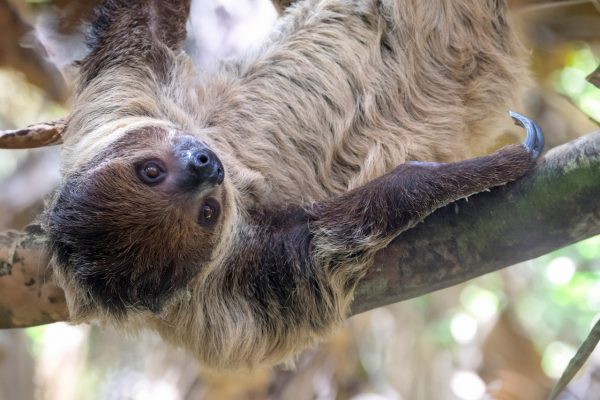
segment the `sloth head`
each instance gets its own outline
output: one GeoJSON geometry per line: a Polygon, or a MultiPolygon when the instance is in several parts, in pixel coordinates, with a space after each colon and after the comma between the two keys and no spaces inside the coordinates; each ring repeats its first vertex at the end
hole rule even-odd
{"type": "Polygon", "coordinates": [[[125,132],[105,149],[71,173],[67,173],[63,183],[56,193],[46,216],[50,249],[54,255],[62,275],[83,293],[86,301],[113,315],[123,315],[127,309],[158,312],[173,294],[186,286],[189,282],[210,260],[220,240],[224,216],[227,206],[227,193],[222,184],[224,180],[224,168],[219,158],[208,146],[189,134],[178,130],[159,127],[141,127],[125,132]]]}

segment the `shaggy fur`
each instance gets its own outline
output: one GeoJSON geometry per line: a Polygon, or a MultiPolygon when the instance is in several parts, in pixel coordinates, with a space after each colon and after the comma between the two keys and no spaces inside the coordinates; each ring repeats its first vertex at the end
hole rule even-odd
{"type": "Polygon", "coordinates": [[[63,182],[54,196],[45,217],[55,272],[66,294],[72,321],[100,320],[130,329],[151,326],[169,341],[189,350],[206,365],[215,368],[244,368],[281,362],[328,334],[347,314],[355,285],[367,270],[377,250],[443,204],[520,177],[532,166],[532,156],[521,146],[512,146],[490,156],[449,164],[402,164],[409,160],[453,162],[481,153],[494,139],[525,74],[518,48],[506,22],[504,0],[308,0],[295,3],[284,13],[268,43],[257,53],[227,64],[214,73],[197,72],[180,48],[189,1],[107,0],[98,8],[90,39],[91,53],[80,65],[80,82],[64,139],[63,182]],[[225,169],[225,182],[209,191],[191,193],[180,190],[172,181],[181,173],[174,162],[174,146],[189,134],[217,153],[225,169]],[[148,187],[135,175],[136,164],[153,159],[165,160],[169,177],[162,185],[148,187]],[[200,223],[207,206],[212,223],[200,223]]]}

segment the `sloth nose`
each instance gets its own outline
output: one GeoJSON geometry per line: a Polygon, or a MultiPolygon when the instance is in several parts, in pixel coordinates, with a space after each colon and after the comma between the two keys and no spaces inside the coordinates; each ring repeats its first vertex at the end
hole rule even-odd
{"type": "Polygon", "coordinates": [[[210,149],[200,141],[189,135],[186,135],[179,138],[176,148],[176,153],[180,163],[181,169],[177,180],[179,185],[183,190],[196,192],[202,190],[214,187],[223,183],[224,177],[224,168],[218,156],[210,149]]]}
{"type": "Polygon", "coordinates": [[[219,185],[223,182],[224,176],[224,170],[222,165],[216,154],[207,148],[197,148],[190,151],[187,160],[187,170],[191,172],[197,179],[198,183],[208,183],[211,185],[219,185]]]}

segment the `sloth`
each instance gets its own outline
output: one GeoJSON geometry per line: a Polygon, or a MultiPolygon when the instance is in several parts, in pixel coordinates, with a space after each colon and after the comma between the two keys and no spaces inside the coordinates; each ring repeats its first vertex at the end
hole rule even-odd
{"type": "Polygon", "coordinates": [[[527,141],[481,156],[502,130],[504,114],[528,78],[522,52],[508,24],[504,0],[312,0],[275,2],[284,11],[265,45],[240,59],[228,60],[213,71],[199,71],[183,50],[190,0],[105,0],[97,8],[88,35],[89,54],[78,63],[78,80],[71,114],[60,124],[42,126],[19,133],[62,142],[62,178],[42,218],[54,275],[66,294],[71,322],[103,322],[130,331],[151,328],[172,344],[185,348],[206,366],[215,369],[241,369],[284,362],[328,335],[348,315],[355,287],[373,262],[374,255],[399,235],[445,204],[517,179],[533,167],[544,143],[536,124],[515,113],[512,118],[527,129],[527,141]]]}

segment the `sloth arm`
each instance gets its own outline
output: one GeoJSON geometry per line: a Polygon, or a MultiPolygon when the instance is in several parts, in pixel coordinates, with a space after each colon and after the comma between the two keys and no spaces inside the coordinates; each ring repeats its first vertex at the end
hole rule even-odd
{"type": "Polygon", "coordinates": [[[372,251],[374,246],[378,250],[401,232],[414,226],[438,208],[459,199],[467,197],[493,187],[503,185],[522,176],[534,166],[543,149],[544,140],[542,131],[532,120],[511,111],[515,123],[527,129],[527,136],[523,145],[509,145],[490,155],[452,163],[408,162],[397,167],[390,172],[356,189],[335,198],[316,204],[312,212],[314,220],[314,232],[322,232],[328,241],[344,243],[348,249],[348,238],[355,238],[355,245],[351,246],[353,251],[372,251]]]}
{"type": "MultiPolygon", "coordinates": [[[[257,250],[253,254],[262,254],[260,264],[273,266],[274,268],[303,265],[319,268],[324,265],[331,269],[348,262],[363,263],[357,260],[366,257],[363,261],[368,263],[371,257],[399,234],[417,224],[438,208],[459,199],[464,198],[493,187],[503,185],[522,176],[534,166],[543,148],[543,134],[536,124],[524,117],[513,113],[516,123],[527,128],[527,140],[521,145],[509,145],[490,155],[453,163],[429,163],[411,162],[400,165],[388,173],[362,186],[343,194],[311,205],[302,209],[295,208],[261,213],[261,221],[270,221],[269,226],[258,231],[254,241],[263,250],[257,250]],[[264,251],[265,243],[274,251],[264,251]]],[[[361,270],[357,279],[366,271],[361,270]]]]}

